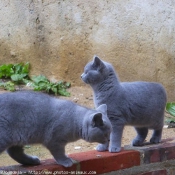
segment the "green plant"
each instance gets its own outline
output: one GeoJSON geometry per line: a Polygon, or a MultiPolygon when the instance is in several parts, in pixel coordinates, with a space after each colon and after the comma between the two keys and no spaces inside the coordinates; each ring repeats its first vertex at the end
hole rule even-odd
{"type": "Polygon", "coordinates": [[[171,115],[175,117],[175,103],[171,102],[169,103],[167,103],[166,106],[166,111],[171,115]]]}
{"type": "Polygon", "coordinates": [[[11,76],[11,80],[20,84],[21,83],[25,83],[25,80],[28,79],[29,79],[29,63],[24,64],[20,63],[19,64],[15,64],[13,67],[14,72],[11,76]]]}
{"type": "Polygon", "coordinates": [[[0,78],[10,78],[10,77],[13,73],[13,68],[12,70],[13,65],[12,64],[4,65],[6,64],[0,66],[0,78]]]}
{"type": "Polygon", "coordinates": [[[167,118],[166,118],[165,122],[171,127],[174,127],[175,119],[175,103],[171,102],[169,103],[167,103],[166,106],[166,112],[172,116],[167,118]]]}
{"type": "Polygon", "coordinates": [[[61,95],[66,96],[70,96],[70,94],[66,89],[70,87],[70,83],[65,83],[67,82],[60,81],[56,83],[50,82],[45,76],[41,75],[37,76],[33,76],[32,78],[32,82],[29,85],[33,87],[35,91],[46,91],[48,93],[54,93],[56,95],[60,94],[61,95]]]}
{"type": "Polygon", "coordinates": [[[11,81],[7,81],[9,82],[0,82],[0,87],[2,87],[6,90],[13,91],[15,91],[15,84],[11,81]]]}
{"type": "Polygon", "coordinates": [[[29,64],[28,62],[25,64],[21,63],[17,64],[9,64],[5,65],[5,64],[0,66],[0,78],[9,78],[13,81],[19,83],[24,81],[22,80],[30,77],[28,77],[29,71],[29,64]]]}
{"type": "Polygon", "coordinates": [[[25,64],[21,63],[17,64],[5,64],[0,66],[0,79],[11,79],[8,81],[4,81],[0,82],[0,87],[2,87],[6,90],[13,91],[15,91],[15,85],[24,84],[34,88],[35,91],[44,91],[48,93],[53,93],[56,95],[70,96],[70,93],[65,90],[71,86],[71,84],[63,81],[61,81],[54,83],[49,81],[46,77],[42,75],[37,76],[33,76],[30,80],[29,73],[29,64],[28,62],[25,64]]]}
{"type": "Polygon", "coordinates": [[[0,78],[7,79],[11,79],[11,81],[3,82],[0,83],[0,87],[2,87],[6,90],[13,91],[15,91],[15,85],[18,84],[25,84],[24,81],[29,78],[28,73],[29,75],[29,64],[28,62],[25,64],[21,63],[17,64],[7,64],[7,65],[5,64],[0,66],[0,78]]]}

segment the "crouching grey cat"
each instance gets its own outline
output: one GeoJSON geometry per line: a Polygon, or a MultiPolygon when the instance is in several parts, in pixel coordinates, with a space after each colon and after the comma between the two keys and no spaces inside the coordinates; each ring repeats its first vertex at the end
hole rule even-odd
{"type": "Polygon", "coordinates": [[[142,146],[148,132],[148,129],[154,129],[152,136],[150,140],[151,143],[157,143],[161,141],[162,130],[164,121],[164,113],[166,102],[166,94],[165,90],[161,84],[148,82],[120,82],[114,69],[111,64],[103,61],[95,55],[94,59],[85,66],[84,72],[81,76],[83,81],[91,86],[93,90],[94,94],[94,102],[96,107],[104,103],[107,104],[107,114],[112,124],[112,131],[110,137],[110,145],[107,141],[105,144],[100,144],[96,147],[98,151],[103,151],[109,149],[110,152],[119,152],[121,149],[121,145],[122,133],[125,125],[130,125],[134,126],[137,133],[136,138],[132,142],[132,146],[142,146]]]}
{"type": "Polygon", "coordinates": [[[72,160],[65,155],[65,145],[69,142],[75,141],[79,139],[83,139],[88,142],[92,142],[105,143],[109,140],[109,136],[111,131],[111,124],[107,116],[107,106],[104,104],[101,105],[95,110],[80,106],[70,101],[58,99],[45,94],[28,91],[22,91],[18,92],[10,93],[5,93],[0,95],[0,153],[7,149],[8,154],[15,160],[20,163],[24,165],[35,165],[40,164],[40,160],[35,156],[30,156],[25,154],[23,150],[23,145],[30,144],[40,143],[44,145],[51,153],[57,162],[59,164],[68,167],[73,164],[72,160]]]}

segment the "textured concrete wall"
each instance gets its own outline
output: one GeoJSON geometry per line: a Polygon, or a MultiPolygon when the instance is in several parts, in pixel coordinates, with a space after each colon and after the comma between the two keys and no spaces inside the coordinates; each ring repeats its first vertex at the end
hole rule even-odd
{"type": "Polygon", "coordinates": [[[63,79],[71,82],[77,85],[83,85],[80,78],[84,65],[96,54],[103,59],[112,63],[116,69],[122,81],[133,81],[137,80],[156,81],[163,83],[168,92],[169,100],[175,100],[175,0],[142,0],[102,0],[36,0],[1,0],[0,7],[0,64],[14,62],[30,62],[32,66],[32,74],[43,74],[52,79],[63,79]]]}

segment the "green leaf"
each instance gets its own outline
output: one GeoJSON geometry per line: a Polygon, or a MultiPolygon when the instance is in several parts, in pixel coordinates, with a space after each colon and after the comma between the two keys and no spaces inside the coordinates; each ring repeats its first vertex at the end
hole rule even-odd
{"type": "Polygon", "coordinates": [[[65,96],[69,97],[70,95],[71,94],[64,89],[59,89],[58,92],[59,94],[65,96]]]}
{"type": "Polygon", "coordinates": [[[5,83],[4,82],[0,82],[0,87],[3,87],[4,88],[5,83]]]}
{"type": "Polygon", "coordinates": [[[175,124],[175,118],[166,118],[165,121],[167,124],[174,122],[175,124]]]}
{"type": "Polygon", "coordinates": [[[26,73],[28,76],[29,70],[29,62],[27,62],[22,68],[22,73],[26,73]]]}
{"type": "Polygon", "coordinates": [[[71,87],[71,83],[67,82],[65,84],[67,88],[70,88],[71,87]]]}
{"type": "Polygon", "coordinates": [[[35,81],[33,82],[37,84],[42,81],[43,82],[49,82],[49,81],[45,76],[41,75],[37,76],[33,76],[31,79],[33,80],[31,81],[35,81]]]}
{"type": "Polygon", "coordinates": [[[38,86],[32,86],[34,87],[34,91],[41,91],[42,89],[38,86]]]}
{"type": "Polygon", "coordinates": [[[56,95],[58,95],[58,89],[57,84],[53,83],[52,82],[50,90],[56,95]]]}
{"type": "Polygon", "coordinates": [[[11,76],[11,80],[15,82],[18,82],[23,81],[23,78],[26,77],[27,74],[14,74],[12,75],[11,76]]]}
{"type": "Polygon", "coordinates": [[[22,63],[14,64],[13,66],[14,74],[26,75],[24,77],[26,76],[27,78],[29,71],[29,64],[28,61],[25,65],[22,63]]]}
{"type": "Polygon", "coordinates": [[[15,64],[14,63],[13,68],[15,74],[20,74],[22,67],[22,63],[17,63],[19,64],[15,64]]]}
{"type": "Polygon", "coordinates": [[[30,79],[29,74],[29,64],[28,62],[25,64],[21,63],[13,64],[5,64],[0,66],[0,78],[11,78],[12,81],[6,82],[7,83],[1,82],[0,83],[0,87],[4,87],[2,88],[12,91],[16,90],[15,89],[15,84],[26,84],[26,85],[31,87],[36,91],[45,91],[48,93],[53,93],[56,95],[70,96],[70,93],[65,90],[71,86],[71,84],[69,83],[64,81],[60,81],[55,83],[49,81],[44,75],[34,76],[30,79]]]}
{"type": "Polygon", "coordinates": [[[9,81],[4,84],[4,89],[11,91],[15,91],[15,84],[13,82],[9,81]]]}
{"type": "Polygon", "coordinates": [[[11,64],[7,64],[9,65],[3,64],[5,65],[1,65],[0,68],[0,78],[4,78],[2,77],[6,78],[10,78],[10,77],[14,72],[12,68],[14,66],[11,64]]]}
{"type": "Polygon", "coordinates": [[[11,74],[11,78],[13,81],[17,81],[21,80],[21,76],[18,74],[13,74],[12,76],[11,74]]]}
{"type": "Polygon", "coordinates": [[[166,106],[166,111],[170,114],[175,117],[175,103],[171,102],[172,103],[167,103],[166,106]]]}
{"type": "Polygon", "coordinates": [[[23,80],[22,80],[24,84],[26,84],[28,86],[32,87],[33,83],[30,79],[23,78],[23,80]]]}
{"type": "Polygon", "coordinates": [[[47,90],[49,87],[49,83],[44,81],[40,81],[37,85],[43,90],[47,90]]]}

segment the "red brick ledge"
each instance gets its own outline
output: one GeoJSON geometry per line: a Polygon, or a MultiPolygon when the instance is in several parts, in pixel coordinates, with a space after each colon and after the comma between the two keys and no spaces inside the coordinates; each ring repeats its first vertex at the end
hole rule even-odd
{"type": "Polygon", "coordinates": [[[126,146],[123,148],[126,150],[136,150],[140,152],[141,158],[141,164],[147,164],[161,162],[169,160],[175,159],[175,137],[172,138],[164,139],[163,139],[161,143],[157,144],[150,144],[146,143],[146,145],[142,147],[138,147],[126,146]]]}
{"type": "Polygon", "coordinates": [[[64,168],[63,166],[57,165],[55,161],[53,159],[49,159],[44,161],[42,161],[41,165],[37,166],[15,166],[1,167],[0,170],[7,171],[14,171],[14,175],[16,171],[17,172],[22,172],[32,174],[40,174],[44,174],[44,171],[46,172],[45,174],[47,174],[47,172],[51,172],[55,173],[57,172],[61,174],[62,171],[62,175],[63,174],[67,172],[67,174],[79,174],[83,173],[86,174],[100,174],[108,172],[115,171],[140,165],[140,154],[138,151],[130,150],[126,151],[122,150],[121,152],[117,153],[102,152],[98,152],[94,150],[95,151],[79,152],[81,153],[71,154],[68,156],[77,161],[73,166],[68,168],[64,168]]]}
{"type": "MultiPolygon", "coordinates": [[[[15,165],[17,166],[0,167],[0,174],[7,174],[10,170],[14,175],[23,173],[26,174],[55,174],[53,175],[60,174],[100,174],[112,172],[115,172],[119,170],[127,169],[140,166],[149,165],[150,163],[150,166],[155,163],[159,163],[175,159],[175,138],[164,139],[160,144],[152,145],[146,145],[142,147],[137,147],[125,146],[121,152],[117,153],[102,152],[92,151],[76,153],[68,155],[77,162],[71,167],[67,168],[56,164],[55,160],[51,159],[45,160],[41,162],[41,165],[37,166],[23,166],[15,165]]],[[[156,174],[157,173],[162,175],[167,174],[167,170],[162,169],[162,170],[157,171],[149,173],[147,170],[143,175],[156,174]]]]}

